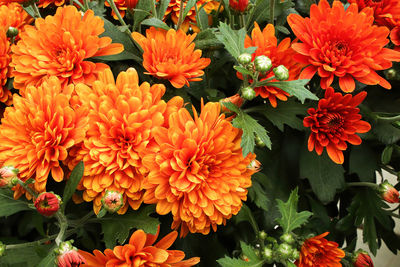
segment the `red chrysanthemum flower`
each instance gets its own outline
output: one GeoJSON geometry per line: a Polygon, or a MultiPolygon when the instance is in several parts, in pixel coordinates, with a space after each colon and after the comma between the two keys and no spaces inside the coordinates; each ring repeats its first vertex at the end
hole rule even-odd
{"type": "Polygon", "coordinates": [[[332,8],[326,0],[321,0],[318,5],[312,4],[310,12],[310,18],[303,18],[297,14],[289,14],[288,22],[294,33],[304,43],[296,43],[291,46],[298,54],[294,58],[300,62],[309,65],[301,72],[300,79],[311,79],[317,72],[321,79],[321,86],[324,90],[331,85],[335,77],[339,77],[339,86],[343,92],[352,92],[355,88],[355,79],[365,84],[372,85],[378,84],[387,89],[391,88],[391,84],[375,72],[392,67],[392,61],[400,61],[400,52],[383,47],[389,43],[388,37],[389,31],[386,27],[379,27],[373,24],[373,12],[372,8],[366,8],[359,12],[356,4],[351,4],[345,11],[343,4],[339,1],[334,1],[332,8]]]}
{"type": "Polygon", "coordinates": [[[234,10],[238,12],[243,12],[247,9],[249,4],[249,0],[229,0],[229,7],[234,10]]]}
{"type": "Polygon", "coordinates": [[[142,230],[135,231],[130,238],[129,243],[123,246],[116,246],[113,250],[107,249],[103,252],[94,249],[93,254],[83,251],[78,251],[86,260],[86,264],[82,264],[81,267],[92,267],[115,266],[124,266],[147,267],[159,266],[166,267],[188,267],[193,266],[200,262],[200,258],[196,257],[187,260],[183,260],[185,256],[184,252],[177,250],[168,250],[175,240],[178,234],[175,231],[170,233],[154,244],[159,235],[159,227],[156,234],[157,235],[147,234],[142,230]]]}
{"type": "MultiPolygon", "coordinates": [[[[134,9],[136,6],[139,0],[114,0],[114,2],[122,17],[124,17],[127,9],[134,9]]],[[[118,18],[116,14],[112,10],[112,16],[117,20],[118,18]]],[[[110,7],[109,3],[106,1],[105,0],[105,5],[108,7],[110,7]]]]}
{"type": "Polygon", "coordinates": [[[385,26],[391,29],[400,23],[400,1],[396,0],[348,0],[349,3],[357,3],[359,10],[369,7],[373,9],[375,24],[382,26],[385,26]]]}
{"type": "Polygon", "coordinates": [[[255,171],[248,168],[255,155],[250,154],[244,159],[241,147],[241,131],[233,126],[224,114],[220,114],[220,103],[208,103],[202,106],[200,116],[193,107],[194,120],[185,108],[171,114],[169,118],[169,127],[159,127],[154,129],[154,137],[159,150],[151,152],[143,158],[143,164],[151,171],[145,180],[144,187],[146,191],[144,197],[144,203],[156,204],[156,212],[162,215],[172,212],[173,217],[172,229],[181,226],[181,235],[185,236],[189,231],[193,233],[198,232],[208,235],[211,227],[215,232],[218,225],[223,224],[233,215],[238,213],[242,205],[242,200],[246,200],[247,194],[247,188],[251,186],[251,176],[255,171]]]}
{"type": "Polygon", "coordinates": [[[83,200],[88,201],[93,201],[94,212],[98,213],[102,205],[101,200],[107,190],[122,192],[124,206],[118,210],[119,215],[125,213],[130,205],[132,209],[138,209],[142,201],[143,192],[142,182],[148,171],[142,164],[142,157],[145,152],[154,150],[154,141],[152,132],[154,127],[166,125],[168,114],[183,106],[183,98],[175,97],[167,103],[161,99],[165,92],[165,86],[160,84],[151,85],[146,82],[140,85],[136,70],[131,68],[126,72],[121,72],[115,81],[111,70],[107,69],[99,75],[99,80],[94,82],[91,88],[83,84],[77,85],[75,89],[82,106],[89,108],[89,127],[83,145],[70,153],[75,159],[69,162],[69,168],[73,168],[77,161],[82,160],[85,166],[84,174],[78,189],[83,190],[83,200]]]}
{"type": "Polygon", "coordinates": [[[363,101],[367,94],[366,92],[361,92],[354,96],[347,94],[343,95],[337,92],[335,93],[333,88],[329,87],[325,93],[325,97],[319,101],[317,109],[312,108],[308,109],[309,116],[304,119],[303,123],[305,127],[311,127],[311,133],[308,140],[308,150],[311,151],[315,149],[318,155],[321,155],[325,146],[329,156],[335,163],[342,164],[344,161],[343,151],[347,149],[346,141],[354,145],[360,145],[363,140],[355,133],[364,133],[369,131],[371,127],[369,123],[362,121],[357,106],[363,101]]]}
{"type": "Polygon", "coordinates": [[[34,203],[34,205],[39,213],[45,216],[51,216],[53,215],[59,210],[60,206],[61,198],[57,195],[51,192],[44,192],[40,194],[39,194],[34,203]]]}
{"type": "Polygon", "coordinates": [[[368,254],[368,253],[361,251],[362,252],[357,252],[357,253],[353,261],[353,266],[356,267],[374,267],[374,266],[373,262],[371,258],[368,254]]]}
{"type": "MultiPolygon", "coordinates": [[[[64,179],[64,173],[59,161],[67,158],[69,149],[83,140],[86,132],[87,113],[85,108],[79,108],[75,109],[71,108],[69,101],[73,90],[73,84],[63,89],[60,82],[57,77],[51,77],[38,87],[29,86],[25,92],[25,97],[21,97],[15,94],[12,107],[7,107],[0,125],[0,163],[3,165],[11,165],[19,169],[21,180],[25,181],[30,178],[35,179],[35,183],[31,185],[37,192],[41,192],[45,191],[47,180],[50,173],[53,179],[59,182],[64,179]]],[[[13,188],[15,191],[14,196],[17,198],[26,191],[18,185],[13,188]]],[[[29,194],[26,195],[30,198],[29,194]]]]}
{"type": "MultiPolygon", "coordinates": [[[[293,60],[293,56],[297,53],[291,48],[291,42],[290,38],[286,38],[278,44],[275,34],[275,29],[273,25],[269,24],[261,31],[258,24],[255,21],[254,25],[254,29],[252,30],[251,37],[246,36],[244,47],[257,47],[257,49],[253,55],[252,61],[254,61],[255,57],[263,55],[270,58],[273,66],[266,74],[260,76],[261,81],[269,78],[274,75],[272,69],[280,65],[284,65],[289,71],[289,80],[294,80],[298,79],[301,70],[305,65],[299,63],[293,60]]],[[[286,101],[289,94],[286,92],[276,87],[268,86],[262,86],[254,89],[258,97],[259,94],[263,98],[268,99],[273,107],[277,107],[277,99],[284,101],[286,101]]],[[[241,78],[242,76],[239,72],[237,77],[241,78]]],[[[276,79],[271,81],[277,81],[276,79]]]]}
{"type": "Polygon", "coordinates": [[[341,267],[342,265],[340,262],[345,255],[344,251],[338,248],[338,244],[335,242],[326,240],[324,237],[330,233],[326,232],[322,234],[305,240],[301,247],[300,254],[300,258],[295,262],[296,266],[301,267],[341,267]]]}
{"type": "Polygon", "coordinates": [[[200,78],[204,73],[203,69],[210,64],[210,59],[206,58],[201,58],[202,51],[198,49],[195,50],[195,45],[193,41],[197,34],[187,35],[181,30],[176,31],[172,29],[168,31],[152,27],[146,31],[146,37],[136,32],[132,33],[133,38],[137,41],[144,51],[143,56],[143,66],[148,72],[146,73],[154,76],[160,79],[168,79],[175,88],[181,88],[186,84],[188,87],[190,81],[199,81],[203,79],[200,78]]]}
{"type": "Polygon", "coordinates": [[[13,73],[14,77],[14,87],[23,91],[26,86],[31,85],[38,86],[46,76],[57,76],[60,80],[63,86],[72,83],[76,84],[81,82],[89,84],[96,80],[97,73],[107,68],[106,64],[87,61],[85,59],[93,57],[116,54],[121,52],[123,48],[122,44],[111,43],[111,38],[98,36],[104,32],[104,21],[99,17],[95,16],[93,11],[89,10],[83,15],[73,6],[58,7],[55,16],[48,16],[44,19],[40,18],[36,19],[35,26],[26,25],[24,32],[20,34],[20,41],[12,49],[13,54],[11,65],[16,69],[13,73]]]}
{"type": "Polygon", "coordinates": [[[60,267],[77,267],[81,266],[86,263],[86,261],[84,257],[78,253],[77,248],[73,247],[72,244],[73,240],[69,240],[71,241],[62,242],[59,246],[55,251],[58,255],[56,260],[57,262],[57,266],[60,267]]]}

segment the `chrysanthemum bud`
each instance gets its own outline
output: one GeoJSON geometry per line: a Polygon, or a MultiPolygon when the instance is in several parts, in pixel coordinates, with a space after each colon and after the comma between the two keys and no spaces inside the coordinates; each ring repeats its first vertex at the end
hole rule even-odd
{"type": "Polygon", "coordinates": [[[229,0],[229,6],[233,11],[240,12],[240,13],[246,11],[249,5],[249,0],[229,0]]]}
{"type": "Polygon", "coordinates": [[[365,251],[359,250],[359,252],[358,250],[353,258],[353,266],[356,267],[373,267],[374,265],[372,260],[369,255],[365,251]]]}
{"type": "Polygon", "coordinates": [[[252,88],[248,86],[249,87],[246,87],[242,88],[241,93],[242,93],[242,97],[247,100],[251,100],[255,98],[256,97],[256,93],[253,88],[252,88]]]}
{"type": "Polygon", "coordinates": [[[102,199],[102,202],[103,206],[108,212],[113,213],[118,211],[123,205],[124,204],[123,197],[122,193],[118,192],[119,191],[106,190],[105,194],[102,199]]]}
{"type": "Polygon", "coordinates": [[[69,240],[71,241],[66,241],[61,243],[58,248],[54,250],[57,255],[58,255],[56,259],[56,263],[58,267],[67,267],[80,266],[80,264],[85,264],[86,262],[85,258],[78,253],[77,249],[73,245],[72,247],[73,240],[69,240]]]}
{"type": "Polygon", "coordinates": [[[261,148],[266,146],[266,145],[261,139],[258,135],[255,135],[255,144],[259,147],[261,148]]]}
{"type": "Polygon", "coordinates": [[[392,69],[387,70],[386,73],[386,78],[390,80],[394,79],[395,78],[397,74],[396,70],[392,68],[392,69]]]}
{"type": "Polygon", "coordinates": [[[279,66],[273,69],[273,72],[277,80],[282,80],[280,81],[287,80],[289,77],[289,72],[287,68],[283,65],[279,65],[279,66]]]}
{"type": "Polygon", "coordinates": [[[386,202],[391,203],[399,203],[399,191],[394,188],[388,181],[385,181],[379,185],[379,191],[381,195],[381,196],[386,202]]]}
{"type": "Polygon", "coordinates": [[[239,55],[238,60],[239,63],[243,65],[246,65],[250,63],[252,59],[252,58],[251,54],[247,53],[242,53],[244,54],[239,55]]]}
{"type": "Polygon", "coordinates": [[[273,261],[273,253],[272,249],[271,249],[267,247],[262,251],[262,255],[264,259],[266,259],[267,262],[270,263],[273,261]]]}
{"type": "Polygon", "coordinates": [[[285,243],[281,243],[278,248],[277,251],[283,258],[287,259],[291,257],[292,255],[293,249],[289,244],[285,243]]]}
{"type": "Polygon", "coordinates": [[[0,257],[4,255],[5,254],[6,246],[7,245],[3,244],[0,240],[0,257]]]}
{"type": "Polygon", "coordinates": [[[266,56],[262,55],[260,56],[256,56],[254,60],[255,70],[261,73],[264,73],[270,70],[272,66],[272,62],[270,58],[266,56]]]}
{"type": "Polygon", "coordinates": [[[265,231],[260,231],[259,233],[259,237],[261,240],[265,240],[267,237],[267,235],[265,231]]]}
{"type": "Polygon", "coordinates": [[[225,103],[230,102],[239,108],[241,107],[244,101],[244,99],[238,94],[233,95],[233,96],[222,99],[219,101],[221,104],[221,108],[223,112],[232,112],[232,111],[225,107],[222,103],[225,103]]]}
{"type": "Polygon", "coordinates": [[[44,192],[39,195],[35,201],[34,205],[39,213],[45,216],[51,216],[56,213],[59,209],[60,208],[61,198],[57,195],[51,192],[44,192]]]}
{"type": "Polygon", "coordinates": [[[300,257],[300,252],[298,250],[294,249],[293,249],[292,253],[291,258],[292,259],[296,260],[297,259],[300,257]]]}
{"type": "Polygon", "coordinates": [[[0,169],[0,188],[6,186],[10,186],[12,185],[11,181],[16,178],[19,172],[19,170],[11,166],[5,166],[1,168],[0,169]]]}
{"type": "MultiPolygon", "coordinates": [[[[258,172],[259,171],[261,167],[261,163],[257,160],[254,159],[254,161],[253,159],[247,167],[250,171],[251,170],[255,172],[258,172]]],[[[264,233],[265,235],[265,232],[264,233]]]]}
{"type": "Polygon", "coordinates": [[[18,35],[19,32],[17,28],[10,26],[8,29],[6,34],[8,38],[12,38],[18,35]]]}
{"type": "Polygon", "coordinates": [[[283,234],[280,238],[283,242],[290,244],[294,244],[295,243],[295,239],[293,238],[292,234],[286,233],[287,234],[283,234]]]}

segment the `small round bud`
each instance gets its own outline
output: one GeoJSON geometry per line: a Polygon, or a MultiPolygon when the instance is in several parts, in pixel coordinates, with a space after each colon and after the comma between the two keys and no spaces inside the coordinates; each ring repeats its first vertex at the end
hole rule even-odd
{"type": "Polygon", "coordinates": [[[400,195],[398,190],[391,185],[388,181],[385,181],[379,185],[379,191],[381,196],[386,202],[391,203],[398,203],[400,202],[399,195],[400,195]]]}
{"type": "Polygon", "coordinates": [[[300,252],[298,250],[294,249],[293,249],[292,253],[291,258],[296,260],[297,259],[300,257],[300,252]]]}
{"type": "Polygon", "coordinates": [[[19,172],[20,171],[12,166],[5,166],[1,168],[0,169],[0,187],[11,186],[13,186],[12,181],[14,179],[18,179],[17,176],[19,172]]]}
{"type": "Polygon", "coordinates": [[[68,240],[70,241],[61,242],[61,243],[58,248],[54,249],[54,251],[57,255],[56,262],[58,267],[59,266],[80,266],[80,264],[85,264],[86,262],[85,258],[79,254],[76,247],[72,246],[73,240],[68,240]]]}
{"type": "Polygon", "coordinates": [[[264,73],[268,71],[272,68],[272,63],[271,59],[266,56],[262,56],[264,55],[255,57],[254,63],[255,67],[255,70],[261,73],[264,73]]]}
{"type": "Polygon", "coordinates": [[[290,79],[289,78],[289,72],[287,68],[283,65],[279,65],[279,66],[273,69],[273,72],[277,80],[281,80],[281,81],[290,79]]]}
{"type": "Polygon", "coordinates": [[[259,237],[261,240],[265,240],[267,237],[267,235],[265,231],[260,231],[259,233],[259,237]]]}
{"type": "Polygon", "coordinates": [[[256,97],[256,93],[253,88],[252,88],[248,86],[249,87],[246,87],[242,88],[241,93],[242,93],[242,97],[247,100],[251,100],[255,98],[256,97]]]}
{"type": "Polygon", "coordinates": [[[122,193],[118,192],[119,191],[106,190],[105,194],[101,200],[104,208],[109,212],[112,213],[117,212],[123,205],[124,204],[123,197],[122,193]]]}
{"type": "Polygon", "coordinates": [[[266,146],[266,145],[261,139],[258,135],[255,135],[255,142],[258,147],[262,148],[266,146]]]}
{"type": "Polygon", "coordinates": [[[43,215],[48,217],[53,215],[59,210],[61,202],[61,198],[57,195],[51,192],[43,192],[38,196],[34,203],[34,205],[39,213],[43,215]]]}
{"type": "MultiPolygon", "coordinates": [[[[257,160],[253,159],[247,167],[247,169],[252,170],[250,171],[256,172],[260,171],[261,167],[261,163],[257,160]]],[[[265,235],[266,238],[266,233],[262,231],[265,235]]],[[[261,231],[260,234],[261,236],[261,231]]]]}
{"type": "Polygon", "coordinates": [[[262,254],[263,258],[267,260],[268,263],[271,263],[273,260],[273,250],[270,248],[266,247],[262,252],[262,254]]]}
{"type": "Polygon", "coordinates": [[[250,63],[252,59],[252,58],[251,54],[247,53],[242,53],[244,54],[239,55],[238,60],[239,63],[243,65],[246,65],[250,63]]]}
{"type": "Polygon", "coordinates": [[[19,32],[17,28],[10,26],[8,29],[6,34],[8,38],[12,38],[18,35],[19,32]]]}
{"type": "Polygon", "coordinates": [[[7,245],[3,244],[0,240],[0,257],[4,255],[5,254],[6,246],[7,245]]]}
{"type": "Polygon", "coordinates": [[[373,267],[374,265],[372,260],[368,253],[362,250],[358,250],[355,254],[352,259],[353,265],[355,267],[373,267]]]}
{"type": "Polygon", "coordinates": [[[285,243],[281,243],[279,246],[277,252],[278,250],[279,255],[280,255],[286,259],[291,257],[293,252],[293,249],[289,244],[285,243]]]}
{"type": "Polygon", "coordinates": [[[291,234],[287,233],[285,234],[284,234],[279,238],[284,242],[290,244],[294,244],[295,242],[295,240],[291,234]]]}
{"type": "Polygon", "coordinates": [[[390,80],[394,79],[395,78],[397,73],[395,69],[390,69],[386,71],[386,78],[390,80]]]}

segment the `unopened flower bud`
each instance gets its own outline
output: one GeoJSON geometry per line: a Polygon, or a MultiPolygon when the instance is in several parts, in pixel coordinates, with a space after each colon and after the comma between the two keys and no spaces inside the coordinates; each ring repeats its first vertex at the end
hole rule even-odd
{"type": "Polygon", "coordinates": [[[280,238],[283,242],[290,244],[294,244],[295,243],[295,239],[293,238],[292,234],[286,233],[287,234],[283,234],[280,238]]]}
{"type": "Polygon", "coordinates": [[[266,56],[263,55],[255,57],[254,63],[255,67],[255,70],[261,73],[265,73],[270,70],[272,66],[272,62],[270,58],[266,56]]]}
{"type": "Polygon", "coordinates": [[[396,76],[396,70],[394,69],[390,69],[386,71],[386,78],[390,80],[394,79],[396,76]]]}
{"type": "Polygon", "coordinates": [[[119,191],[106,190],[105,194],[102,199],[102,202],[103,206],[108,212],[113,213],[118,211],[123,205],[124,204],[123,197],[122,193],[118,192],[119,191]]]}
{"type": "Polygon", "coordinates": [[[388,181],[385,181],[379,185],[379,191],[381,196],[386,202],[391,203],[399,203],[399,191],[394,188],[388,181]]]}
{"type": "Polygon", "coordinates": [[[234,11],[241,13],[247,10],[247,9],[249,5],[249,0],[229,0],[229,7],[234,11]]]}
{"type": "Polygon", "coordinates": [[[273,73],[274,73],[276,79],[279,80],[283,81],[284,80],[288,80],[289,78],[289,72],[287,68],[283,65],[279,65],[279,66],[273,69],[273,73]]]}
{"type": "Polygon", "coordinates": [[[283,258],[287,259],[291,257],[293,252],[293,249],[289,244],[285,243],[281,243],[279,246],[277,252],[278,250],[279,256],[280,254],[283,258]]]}
{"type": "Polygon", "coordinates": [[[249,87],[246,87],[242,88],[241,93],[242,93],[242,97],[247,100],[251,100],[255,98],[256,97],[256,93],[253,88],[252,88],[248,86],[249,87]]]}
{"type": "Polygon", "coordinates": [[[250,63],[252,59],[252,56],[248,53],[245,53],[241,54],[238,58],[238,62],[243,65],[246,65],[250,63]]]}
{"type": "Polygon", "coordinates": [[[61,198],[57,195],[51,192],[44,192],[39,195],[35,201],[34,205],[39,213],[45,216],[51,216],[56,213],[59,209],[60,208],[61,198]]]}
{"type": "Polygon", "coordinates": [[[374,265],[372,260],[366,251],[358,250],[353,258],[353,266],[356,267],[373,267],[374,265]]]}
{"type": "Polygon", "coordinates": [[[12,38],[18,35],[19,32],[17,28],[10,26],[8,29],[6,34],[8,38],[12,38]]]}
{"type": "Polygon", "coordinates": [[[267,247],[262,251],[262,255],[264,259],[266,259],[267,262],[270,263],[273,261],[273,253],[272,249],[271,249],[267,247]]]}
{"type": "Polygon", "coordinates": [[[267,235],[265,231],[260,231],[259,233],[259,237],[261,240],[265,240],[267,237],[267,235]]]}
{"type": "Polygon", "coordinates": [[[0,240],[0,257],[4,255],[5,254],[6,246],[7,245],[3,244],[0,240]]]}
{"type": "Polygon", "coordinates": [[[61,243],[58,248],[54,250],[57,255],[56,262],[58,267],[79,266],[81,265],[79,264],[85,264],[86,262],[85,258],[79,254],[76,247],[72,246],[73,240],[69,240],[71,241],[66,241],[61,243]]]}
{"type": "Polygon", "coordinates": [[[300,255],[300,252],[298,250],[294,249],[293,249],[291,257],[291,259],[295,259],[293,260],[299,259],[300,255]]]}
{"type": "MultiPolygon", "coordinates": [[[[254,161],[253,159],[247,167],[247,169],[252,170],[250,171],[258,172],[261,168],[261,163],[257,160],[254,159],[254,161]]],[[[265,235],[266,235],[266,233],[262,231],[265,235]]],[[[260,233],[261,235],[261,232],[260,233]]]]}
{"type": "Polygon", "coordinates": [[[14,179],[18,179],[17,176],[19,172],[19,170],[11,166],[5,166],[1,168],[0,169],[0,188],[6,186],[12,186],[12,180],[14,179]]]}
{"type": "Polygon", "coordinates": [[[255,144],[259,147],[261,148],[266,146],[266,145],[261,139],[258,135],[255,135],[255,144]]]}

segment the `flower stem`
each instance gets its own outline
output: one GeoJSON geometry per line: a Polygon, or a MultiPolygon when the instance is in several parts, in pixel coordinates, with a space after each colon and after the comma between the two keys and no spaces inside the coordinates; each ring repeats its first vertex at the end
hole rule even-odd
{"type": "Polygon", "coordinates": [[[71,3],[72,1],[71,5],[75,4],[79,6],[81,10],[86,11],[86,10],[90,8],[89,7],[88,5],[86,9],[78,0],[72,0],[71,3]]]}
{"type": "Polygon", "coordinates": [[[35,2],[33,1],[32,0],[31,6],[34,12],[34,16],[35,20],[37,18],[41,18],[41,15],[39,10],[35,2]]]}
{"type": "Polygon", "coordinates": [[[177,27],[176,29],[179,30],[182,24],[184,19],[183,16],[183,12],[184,10],[183,5],[186,1],[185,0],[181,0],[180,3],[180,7],[178,20],[177,27]]]}
{"type": "Polygon", "coordinates": [[[60,230],[55,240],[55,241],[58,247],[60,244],[64,239],[65,234],[66,230],[68,227],[68,223],[67,219],[63,213],[59,211],[55,214],[55,216],[59,223],[60,230]]]}
{"type": "Polygon", "coordinates": [[[157,18],[157,16],[156,5],[155,0],[152,0],[152,11],[153,17],[157,18]]]}
{"type": "Polygon", "coordinates": [[[345,184],[349,187],[369,187],[375,189],[379,188],[378,187],[378,185],[374,183],[366,182],[350,182],[345,184]]]}
{"type": "Polygon", "coordinates": [[[395,116],[391,117],[382,117],[377,115],[376,118],[379,120],[391,122],[398,121],[400,121],[400,115],[395,116]]]}
{"type": "MultiPolygon", "coordinates": [[[[85,10],[91,9],[89,7],[89,0],[84,0],[84,4],[85,10]]],[[[79,2],[78,0],[77,2],[79,2]]]]}
{"type": "Polygon", "coordinates": [[[270,22],[273,26],[274,24],[274,16],[275,16],[274,12],[275,4],[275,0],[270,0],[270,22]]]}
{"type": "Polygon", "coordinates": [[[31,188],[22,181],[23,180],[18,179],[17,182],[20,186],[24,188],[32,197],[37,198],[38,194],[31,188]]]}

